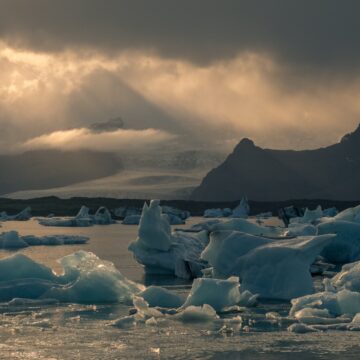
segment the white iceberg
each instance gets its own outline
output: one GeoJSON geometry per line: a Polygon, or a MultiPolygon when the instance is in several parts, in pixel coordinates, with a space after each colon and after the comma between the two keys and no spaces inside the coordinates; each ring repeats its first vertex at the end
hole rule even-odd
{"type": "Polygon", "coordinates": [[[290,223],[285,233],[286,236],[294,237],[299,236],[312,236],[317,234],[317,227],[311,224],[294,223],[290,223]]]}
{"type": "Polygon", "coordinates": [[[312,210],[306,208],[303,216],[301,217],[294,217],[290,219],[290,224],[296,224],[294,223],[301,224],[311,224],[318,220],[324,216],[321,205],[318,205],[316,209],[312,210]]]}
{"type": "MultiPolygon", "coordinates": [[[[239,278],[235,277],[231,277],[227,280],[207,278],[199,278],[194,280],[192,286],[190,293],[183,305],[184,308],[190,306],[198,306],[206,304],[210,305],[216,312],[220,312],[229,307],[231,307],[239,304],[244,298],[241,297],[240,290],[239,278]]],[[[254,304],[250,297],[248,303],[254,304]]],[[[241,306],[245,306],[249,304],[242,303],[241,306]]]]}
{"type": "MultiPolygon", "coordinates": [[[[345,289],[338,292],[321,292],[293,299],[291,301],[292,306],[289,313],[289,316],[297,316],[300,320],[302,316],[310,313],[310,311],[318,317],[326,318],[347,315],[352,317],[360,312],[360,293],[351,291],[345,289]],[[306,309],[305,314],[300,313],[306,309]],[[321,313],[323,316],[319,316],[321,313]]],[[[325,321],[330,323],[341,322],[345,322],[344,318],[340,320],[325,321]]],[[[319,323],[324,323],[325,322],[318,319],[319,323]]],[[[315,323],[315,318],[311,320],[315,323]]]]}
{"type": "Polygon", "coordinates": [[[313,284],[310,272],[310,266],[321,252],[326,244],[333,239],[334,235],[326,235],[310,237],[303,237],[287,240],[273,240],[244,233],[227,231],[219,231],[210,234],[210,242],[200,257],[207,261],[212,268],[213,277],[239,276],[242,290],[247,290],[264,298],[280,299],[287,300],[300,296],[313,293],[313,284]]]}
{"type": "Polygon", "coordinates": [[[201,276],[201,270],[205,267],[205,263],[199,259],[201,251],[204,249],[208,241],[207,234],[202,232],[195,235],[179,232],[171,233],[171,229],[167,215],[161,213],[161,208],[158,200],[151,200],[149,207],[145,202],[140,223],[137,241],[132,242],[129,246],[129,249],[134,255],[137,261],[145,266],[145,272],[149,274],[166,274],[188,279],[194,277],[201,276]]]}
{"type": "Polygon", "coordinates": [[[219,319],[219,317],[216,313],[215,309],[213,309],[210,305],[206,304],[205,304],[201,306],[194,306],[192,305],[187,307],[182,311],[175,315],[174,314],[174,318],[181,321],[186,323],[201,322],[206,322],[213,321],[219,319]]]}
{"type": "Polygon", "coordinates": [[[360,261],[349,264],[344,265],[339,273],[331,279],[331,284],[337,289],[345,289],[360,292],[360,261]]]}

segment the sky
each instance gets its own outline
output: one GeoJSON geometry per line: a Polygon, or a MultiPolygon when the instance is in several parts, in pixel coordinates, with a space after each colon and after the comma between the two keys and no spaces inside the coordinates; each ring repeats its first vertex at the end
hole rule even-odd
{"type": "Polygon", "coordinates": [[[360,121],[360,40],[360,1],[310,0],[112,0],[0,0],[0,153],[19,152],[35,149],[92,149],[108,151],[143,151],[172,147],[180,149],[207,149],[229,152],[244,136],[253,139],[258,146],[281,149],[310,149],[332,144],[356,127],[360,121]],[[95,132],[92,125],[121,117],[125,126],[95,132]]]}

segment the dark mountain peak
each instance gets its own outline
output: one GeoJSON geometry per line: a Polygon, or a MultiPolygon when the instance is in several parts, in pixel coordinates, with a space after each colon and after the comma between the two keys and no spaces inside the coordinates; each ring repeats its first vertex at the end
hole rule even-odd
{"type": "Polygon", "coordinates": [[[241,151],[246,149],[255,148],[255,144],[254,143],[251,139],[247,138],[243,138],[235,148],[234,151],[235,152],[241,151]]]}
{"type": "Polygon", "coordinates": [[[360,125],[355,131],[344,136],[340,143],[323,148],[313,150],[295,151],[263,149],[257,146],[249,139],[245,138],[236,146],[233,153],[219,166],[207,174],[198,188],[194,190],[191,196],[191,200],[210,201],[234,201],[241,198],[246,193],[251,200],[268,201],[274,201],[292,199],[322,199],[352,200],[360,199],[360,189],[358,185],[360,181],[360,125]]]}
{"type": "Polygon", "coordinates": [[[355,141],[360,143],[360,122],[358,126],[353,132],[347,134],[342,137],[341,142],[342,143],[354,142],[355,141]]]}

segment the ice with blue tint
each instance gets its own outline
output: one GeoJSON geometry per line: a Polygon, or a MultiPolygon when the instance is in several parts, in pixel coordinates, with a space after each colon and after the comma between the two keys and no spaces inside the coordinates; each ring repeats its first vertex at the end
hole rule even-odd
{"type": "Polygon", "coordinates": [[[215,223],[210,225],[209,230],[214,232],[215,231],[225,230],[238,231],[249,234],[261,236],[274,237],[279,237],[283,235],[284,229],[270,226],[262,226],[251,222],[245,219],[238,218],[232,219],[227,221],[215,223]]]}
{"type": "Polygon", "coordinates": [[[215,208],[211,209],[206,209],[203,216],[206,218],[217,218],[224,217],[223,209],[219,208],[215,208]]]}
{"type": "Polygon", "coordinates": [[[199,278],[194,280],[192,286],[191,290],[183,306],[183,307],[194,306],[198,306],[208,304],[218,312],[222,311],[226,308],[237,305],[246,306],[254,304],[257,296],[251,294],[250,298],[246,297],[246,303],[244,303],[245,298],[241,296],[240,289],[239,278],[235,277],[231,277],[227,280],[207,278],[199,278]]]}
{"type": "Polygon", "coordinates": [[[205,267],[205,263],[199,259],[200,254],[207,244],[208,240],[206,232],[201,232],[195,235],[178,231],[171,234],[171,229],[167,215],[162,214],[160,205],[158,200],[151,200],[149,207],[145,202],[139,227],[137,240],[133,242],[129,245],[129,249],[134,255],[137,261],[145,266],[145,271],[149,274],[168,274],[187,279],[201,275],[201,270],[205,267]]]}
{"type": "Polygon", "coordinates": [[[326,261],[334,263],[343,263],[352,262],[360,259],[360,223],[341,220],[329,220],[318,225],[317,227],[319,235],[324,234],[336,234],[335,238],[324,248],[322,255],[326,261]]]}
{"type": "Polygon", "coordinates": [[[7,258],[0,260],[0,301],[8,301],[15,298],[42,299],[55,299],[64,302],[87,303],[120,302],[130,303],[134,295],[145,289],[144,286],[135,283],[127,279],[116,269],[112,263],[99,259],[95,254],[83,251],[80,251],[62,258],[58,261],[64,269],[64,275],[57,275],[50,268],[38,263],[24,255],[20,254],[16,254],[7,258]]]}
{"type": "Polygon", "coordinates": [[[305,224],[310,224],[314,222],[324,216],[323,211],[321,206],[319,204],[316,209],[312,210],[310,210],[307,208],[306,208],[303,216],[301,217],[295,217],[290,219],[290,224],[298,223],[305,224]]]}
{"type": "Polygon", "coordinates": [[[317,227],[311,224],[294,223],[290,223],[285,234],[287,236],[293,237],[300,236],[312,236],[317,234],[317,227]]]}
{"type": "Polygon", "coordinates": [[[274,240],[234,231],[219,231],[210,234],[210,242],[200,257],[207,261],[212,268],[213,277],[240,276],[242,290],[247,290],[263,298],[282,299],[290,299],[304,295],[313,293],[313,283],[310,272],[310,266],[326,245],[333,239],[335,235],[327,235],[308,237],[302,237],[285,240],[274,240]]]}
{"type": "Polygon", "coordinates": [[[341,272],[337,273],[331,280],[332,285],[337,289],[348,289],[348,290],[360,292],[360,261],[356,261],[358,262],[343,265],[341,272]]]}
{"type": "Polygon", "coordinates": [[[348,221],[353,222],[360,222],[360,205],[359,205],[355,207],[351,207],[344,210],[337,214],[334,218],[336,220],[348,221]]]}
{"type": "Polygon", "coordinates": [[[127,225],[139,225],[141,217],[141,215],[128,215],[123,219],[122,224],[127,225]]]}
{"type": "Polygon", "coordinates": [[[245,195],[241,200],[239,205],[232,210],[232,214],[230,216],[234,218],[247,218],[250,212],[250,208],[247,197],[245,195]]]}
{"type": "Polygon", "coordinates": [[[25,221],[30,220],[32,216],[30,207],[27,207],[17,214],[13,215],[9,215],[4,211],[0,213],[0,221],[10,221],[8,220],[15,221],[25,221]]]}
{"type": "Polygon", "coordinates": [[[15,231],[8,231],[0,234],[0,249],[17,249],[24,248],[29,246],[52,245],[64,245],[83,244],[87,243],[89,239],[87,237],[75,235],[53,235],[39,236],[27,235],[21,236],[15,231]]]}
{"type": "Polygon", "coordinates": [[[150,307],[174,308],[178,308],[182,306],[185,300],[183,297],[162,287],[158,286],[149,286],[143,291],[138,295],[141,297],[148,303],[150,307]]]}
{"type": "Polygon", "coordinates": [[[114,224],[116,221],[112,219],[111,215],[108,209],[104,207],[100,207],[95,214],[91,215],[88,208],[86,206],[82,206],[78,213],[75,217],[58,217],[44,218],[39,220],[39,223],[44,226],[67,227],[87,227],[95,225],[105,225],[114,224]]]}

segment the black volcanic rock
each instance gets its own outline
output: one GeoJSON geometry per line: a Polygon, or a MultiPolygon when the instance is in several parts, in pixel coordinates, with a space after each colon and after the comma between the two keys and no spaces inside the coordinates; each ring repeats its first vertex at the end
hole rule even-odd
{"type": "Polygon", "coordinates": [[[30,151],[22,154],[0,155],[0,194],[4,194],[21,190],[27,190],[44,189],[68,185],[111,175],[122,169],[122,164],[119,158],[115,154],[89,151],[73,151],[65,152],[54,150],[40,150],[38,151],[30,151]]]}
{"type": "Polygon", "coordinates": [[[257,146],[249,139],[242,139],[234,150],[220,166],[210,171],[203,180],[200,186],[193,191],[191,200],[214,201],[231,201],[240,199],[246,194],[250,200],[269,201],[296,199],[320,199],[345,200],[360,200],[360,126],[352,133],[345,135],[339,143],[321,149],[300,151],[263,149],[257,146]]]}

